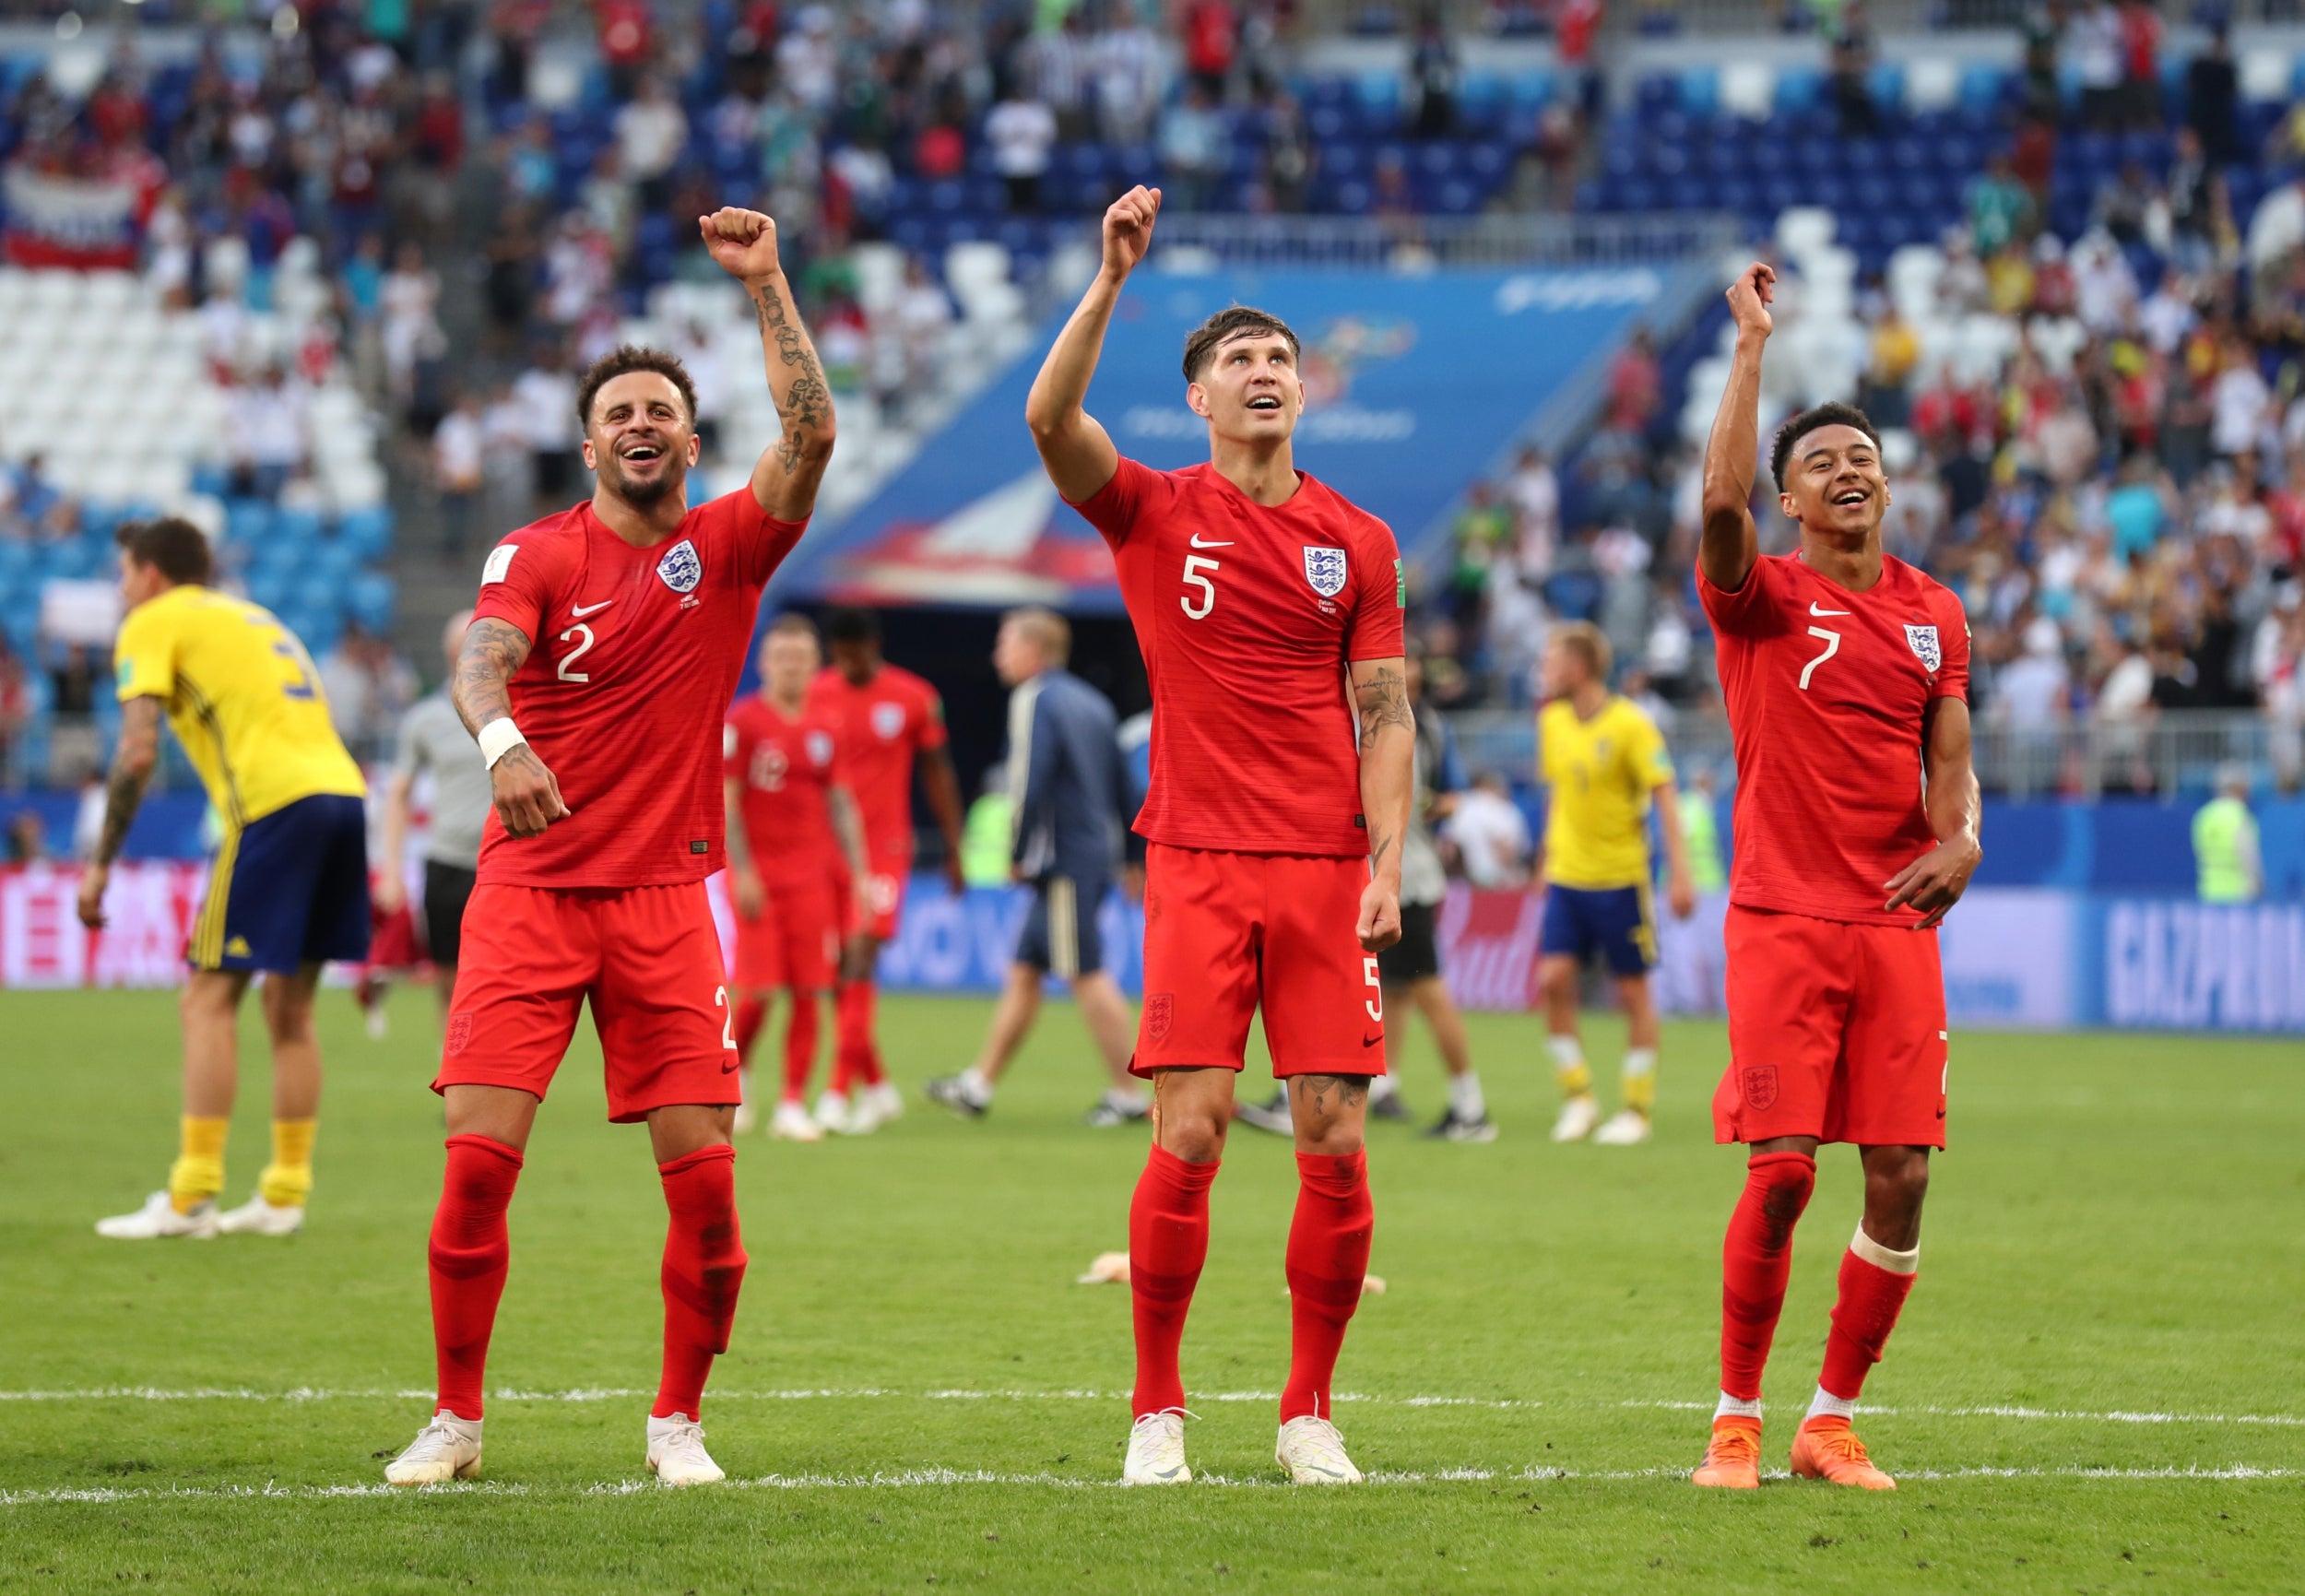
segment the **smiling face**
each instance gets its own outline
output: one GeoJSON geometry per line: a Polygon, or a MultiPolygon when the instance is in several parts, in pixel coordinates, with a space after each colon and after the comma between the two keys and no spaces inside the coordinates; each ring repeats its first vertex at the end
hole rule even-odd
{"type": "Polygon", "coordinates": [[[656,372],[634,371],[611,378],[596,393],[586,422],[584,450],[585,463],[611,494],[638,508],[650,507],[684,487],[686,471],[696,464],[701,447],[680,394],[670,379],[656,372]]]}
{"type": "Polygon", "coordinates": [[[1810,531],[1843,537],[1861,536],[1876,530],[1889,503],[1888,484],[1878,448],[1868,435],[1854,426],[1833,424],[1814,429],[1798,439],[1786,464],[1785,484],[1779,502],[1784,514],[1810,531]]]}
{"type": "Polygon", "coordinates": [[[1244,332],[1222,341],[1211,351],[1188,390],[1188,404],[1196,414],[1208,420],[1217,436],[1250,443],[1285,442],[1292,434],[1305,404],[1304,387],[1294,352],[1288,338],[1279,332],[1244,332]]]}

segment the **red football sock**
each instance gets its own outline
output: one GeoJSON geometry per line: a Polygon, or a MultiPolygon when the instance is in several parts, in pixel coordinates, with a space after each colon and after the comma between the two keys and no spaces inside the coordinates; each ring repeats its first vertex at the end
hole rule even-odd
{"type": "Polygon", "coordinates": [[[1720,1390],[1732,1400],[1758,1401],[1762,1377],[1789,1282],[1792,1232],[1814,1188],[1815,1165],[1813,1156],[1794,1151],[1755,1155],[1749,1162],[1747,1180],[1728,1228],[1724,1244],[1720,1390]]]}
{"type": "Polygon", "coordinates": [[[1132,1406],[1135,1417],[1185,1407],[1179,1362],[1179,1346],[1189,1306],[1206,1256],[1209,1235],[1208,1194],[1221,1164],[1189,1164],[1154,1145],[1132,1198],[1129,1226],[1131,1295],[1137,1361],[1132,1406]]]}
{"type": "Polygon", "coordinates": [[[767,1012],[767,1005],[759,995],[747,993],[739,998],[734,1017],[733,1031],[740,1064],[749,1065],[752,1047],[764,1023],[767,1012]]]}
{"type": "Polygon", "coordinates": [[[1292,1355],[1289,1377],[1280,1403],[1282,1424],[1302,1416],[1330,1417],[1330,1385],[1346,1329],[1359,1304],[1371,1247],[1374,1212],[1366,1178],[1365,1151],[1342,1156],[1296,1153],[1301,1186],[1286,1249],[1285,1265],[1292,1306],[1292,1355]]]}
{"type": "Polygon", "coordinates": [[[819,1003],[815,993],[795,991],[790,996],[790,1012],[786,1038],[783,1096],[786,1102],[804,1102],[816,1057],[820,1027],[819,1003]]]}
{"type": "Polygon", "coordinates": [[[662,1377],[652,1417],[664,1418],[679,1413],[699,1418],[702,1393],[715,1356],[726,1351],[748,1259],[742,1247],[734,1196],[734,1149],[723,1142],[658,1166],[670,1217],[660,1277],[666,1310],[662,1377]]]}
{"type": "Polygon", "coordinates": [[[1872,1366],[1879,1361],[1916,1278],[1915,1272],[1892,1271],[1859,1255],[1853,1245],[1840,1261],[1837,1296],[1818,1385],[1832,1397],[1854,1402],[1872,1366]]]}
{"type": "Polygon", "coordinates": [[[494,1318],[508,1271],[509,1246],[505,1216],[523,1163],[522,1153],[484,1136],[463,1134],[449,1137],[443,1192],[431,1232],[428,1259],[438,1379],[438,1406],[465,1420],[481,1420],[484,1367],[494,1318]]]}
{"type": "Polygon", "coordinates": [[[842,980],[836,992],[837,1054],[832,1089],[845,1096],[857,1084],[879,1085],[885,1078],[874,1035],[877,988],[870,977],[860,980],[842,980]]]}

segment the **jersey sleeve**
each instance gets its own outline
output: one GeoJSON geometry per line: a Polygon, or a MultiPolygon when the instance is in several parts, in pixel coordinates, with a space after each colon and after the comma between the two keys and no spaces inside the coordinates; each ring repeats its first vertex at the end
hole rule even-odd
{"type": "Polygon", "coordinates": [[[1743,585],[1732,592],[1718,587],[1706,575],[1700,563],[1696,575],[1700,604],[1715,630],[1734,635],[1759,636],[1778,630],[1783,577],[1775,561],[1757,555],[1753,568],[1743,585]]]}
{"type": "Polygon", "coordinates": [[[1391,658],[1404,655],[1405,577],[1392,532],[1382,521],[1370,517],[1354,557],[1353,608],[1346,640],[1347,661],[1391,658]]]}
{"type": "Polygon", "coordinates": [[[1968,699],[1971,642],[1964,608],[1956,595],[1946,589],[1938,594],[1935,608],[1939,620],[1941,663],[1931,686],[1931,697],[1958,697],[1965,702],[1968,699]]]}
{"type": "Polygon", "coordinates": [[[533,529],[497,545],[485,562],[473,620],[498,619],[514,626],[535,644],[542,636],[544,618],[553,597],[559,563],[550,544],[533,529]]]}
{"type": "Polygon", "coordinates": [[[155,614],[149,604],[129,614],[120,628],[113,646],[117,698],[122,703],[141,696],[153,696],[167,701],[174,696],[177,629],[165,615],[155,614]]]}
{"type": "Polygon", "coordinates": [[[752,495],[749,482],[745,487],[711,502],[705,509],[727,531],[739,576],[751,583],[765,584],[804,535],[809,521],[785,521],[766,513],[752,495]]]}
{"type": "Polygon", "coordinates": [[[1665,740],[1654,723],[1647,715],[1636,714],[1633,717],[1634,728],[1628,738],[1625,755],[1637,792],[1646,794],[1674,782],[1674,769],[1665,740]]]}
{"type": "Polygon", "coordinates": [[[1141,514],[1164,495],[1167,486],[1164,475],[1124,455],[1120,457],[1114,476],[1099,491],[1072,506],[1116,548],[1125,542],[1141,514]]]}

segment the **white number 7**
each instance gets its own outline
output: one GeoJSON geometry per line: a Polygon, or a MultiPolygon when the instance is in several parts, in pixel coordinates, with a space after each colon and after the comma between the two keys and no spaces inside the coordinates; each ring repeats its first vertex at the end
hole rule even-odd
{"type": "Polygon", "coordinates": [[[1812,626],[1807,629],[1810,635],[1824,639],[1826,644],[1823,652],[1808,662],[1800,675],[1798,686],[1803,691],[1808,690],[1813,674],[1820,665],[1836,655],[1841,642],[1841,634],[1834,631],[1812,626]]]}

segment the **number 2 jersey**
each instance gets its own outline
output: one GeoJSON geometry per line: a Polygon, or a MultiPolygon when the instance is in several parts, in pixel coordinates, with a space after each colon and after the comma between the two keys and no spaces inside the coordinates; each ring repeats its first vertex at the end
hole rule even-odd
{"type": "Polygon", "coordinates": [[[1887,881],[1936,844],[1923,804],[1924,716],[1933,698],[1967,699],[1970,643],[1963,608],[1953,592],[1898,559],[1885,556],[1882,577],[1870,591],[1856,594],[1821,576],[1794,555],[1759,557],[1742,588],[1726,592],[1698,574],[1700,601],[1715,630],[1718,666],[1731,723],[1738,778],[1733,805],[1732,904],[1851,923],[1910,924],[1917,910],[1884,911],[1887,881]]]}
{"type": "Polygon", "coordinates": [[[521,629],[534,646],[509,685],[513,716],[537,756],[552,773],[571,814],[532,839],[511,838],[493,811],[486,821],[478,881],[544,888],[619,888],[700,881],[724,866],[722,728],[746,656],[764,585],[806,528],[762,511],[748,486],[691,510],[674,534],[645,549],[629,545],[603,525],[587,502],[510,534],[488,557],[475,620],[496,618],[521,629]]]}
{"type": "Polygon", "coordinates": [[[1388,526],[1306,473],[1287,503],[1259,506],[1206,463],[1166,473],[1123,457],[1111,481],[1076,507],[1113,546],[1123,597],[1145,661],[1153,703],[1150,787],[1134,829],[1151,842],[1188,849],[1349,857],[1368,854],[1348,664],[1403,654],[1402,589],[1397,547],[1388,526]]]}

